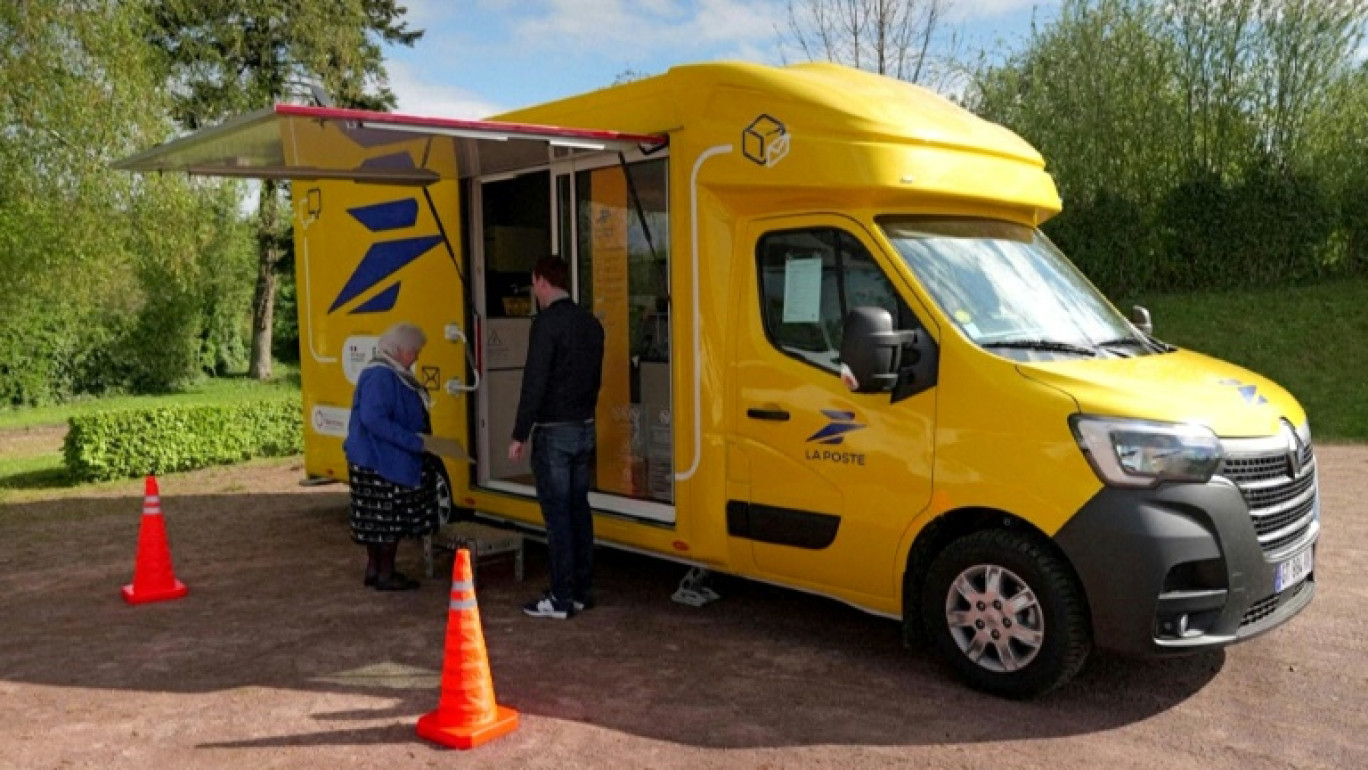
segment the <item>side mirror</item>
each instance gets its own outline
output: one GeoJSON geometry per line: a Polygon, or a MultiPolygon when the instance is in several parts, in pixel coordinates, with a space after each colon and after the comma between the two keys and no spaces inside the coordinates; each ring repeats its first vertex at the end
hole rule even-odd
{"type": "Polygon", "coordinates": [[[1153,335],[1153,328],[1149,311],[1143,306],[1136,305],[1132,307],[1130,320],[1141,332],[1148,336],[1153,335]]]}
{"type": "Polygon", "coordinates": [[[915,331],[894,331],[892,315],[886,309],[868,306],[855,308],[845,317],[840,357],[844,368],[843,379],[852,391],[862,393],[890,392],[898,382],[903,345],[916,345],[919,334],[915,331]]]}

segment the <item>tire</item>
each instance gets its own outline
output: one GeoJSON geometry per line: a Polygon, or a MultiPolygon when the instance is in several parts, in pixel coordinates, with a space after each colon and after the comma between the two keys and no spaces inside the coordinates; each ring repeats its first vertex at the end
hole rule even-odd
{"type": "Polygon", "coordinates": [[[1035,697],[1066,683],[1083,668],[1093,646],[1084,596],[1068,566],[1036,537],[1014,530],[984,530],[954,540],[931,561],[921,595],[921,615],[928,639],[959,677],[973,688],[998,696],[1015,699],[1035,697]]]}
{"type": "Polygon", "coordinates": [[[436,475],[435,481],[437,502],[436,507],[437,528],[440,528],[457,520],[454,503],[451,483],[444,464],[439,462],[438,466],[440,470],[436,475]]]}

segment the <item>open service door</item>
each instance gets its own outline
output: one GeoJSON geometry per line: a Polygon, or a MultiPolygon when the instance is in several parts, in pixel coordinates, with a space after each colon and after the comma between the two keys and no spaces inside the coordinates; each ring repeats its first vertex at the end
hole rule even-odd
{"type": "MultiPolygon", "coordinates": [[[[665,137],[512,123],[431,118],[345,109],[276,104],[114,163],[121,170],[293,181],[297,287],[305,429],[305,463],[308,476],[345,480],[347,469],[343,449],[355,380],[372,355],[379,335],[394,322],[409,321],[426,330],[429,342],[415,368],[422,383],[433,395],[433,433],[455,439],[473,456],[478,452],[472,422],[487,425],[488,416],[464,396],[480,385],[485,356],[483,302],[476,306],[468,277],[484,268],[484,249],[477,245],[472,258],[462,246],[470,241],[462,221],[483,221],[478,209],[462,217],[462,181],[547,165],[549,159],[567,154],[633,152],[664,146],[665,137]]],[[[461,490],[475,480],[474,468],[448,460],[448,474],[461,490]]],[[[477,458],[486,468],[494,456],[477,458]]]]}
{"type": "Polygon", "coordinates": [[[673,453],[674,439],[670,329],[670,224],[667,153],[632,151],[555,154],[551,162],[478,178],[469,188],[473,305],[482,324],[482,371],[486,384],[477,395],[477,450],[482,458],[475,481],[480,488],[530,497],[535,493],[528,458],[515,462],[505,456],[519,400],[534,310],[529,284],[531,269],[538,256],[554,252],[567,262],[571,273],[570,297],[599,318],[605,333],[602,381],[595,422],[597,450],[590,469],[590,501],[593,509],[631,519],[669,525],[675,522],[673,453]]]}

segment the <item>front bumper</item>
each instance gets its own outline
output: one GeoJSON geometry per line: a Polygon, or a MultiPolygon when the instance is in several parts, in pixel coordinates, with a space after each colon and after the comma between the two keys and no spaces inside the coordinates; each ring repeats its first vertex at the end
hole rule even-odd
{"type": "Polygon", "coordinates": [[[1278,593],[1274,586],[1279,563],[1306,548],[1314,548],[1319,532],[1319,515],[1305,537],[1286,550],[1268,556],[1260,546],[1249,508],[1237,485],[1219,476],[1205,484],[1171,484],[1145,490],[1104,488],[1056,534],[1056,541],[1076,570],[1089,601],[1095,641],[1101,647],[1130,654],[1161,655],[1213,649],[1256,636],[1286,622],[1309,604],[1315,593],[1315,573],[1278,593]]]}

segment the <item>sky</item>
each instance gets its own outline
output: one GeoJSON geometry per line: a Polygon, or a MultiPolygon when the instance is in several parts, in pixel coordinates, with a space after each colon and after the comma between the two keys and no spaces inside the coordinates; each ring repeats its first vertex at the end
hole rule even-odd
{"type": "MultiPolygon", "coordinates": [[[[387,47],[387,67],[391,87],[398,98],[397,113],[473,119],[609,86],[621,73],[660,74],[677,64],[722,60],[739,60],[782,65],[778,28],[784,23],[787,0],[402,0],[410,26],[426,32],[413,48],[387,47]]],[[[960,33],[962,54],[1020,47],[1028,34],[1032,17],[1049,19],[1060,0],[951,0],[949,26],[960,33]]]]}

